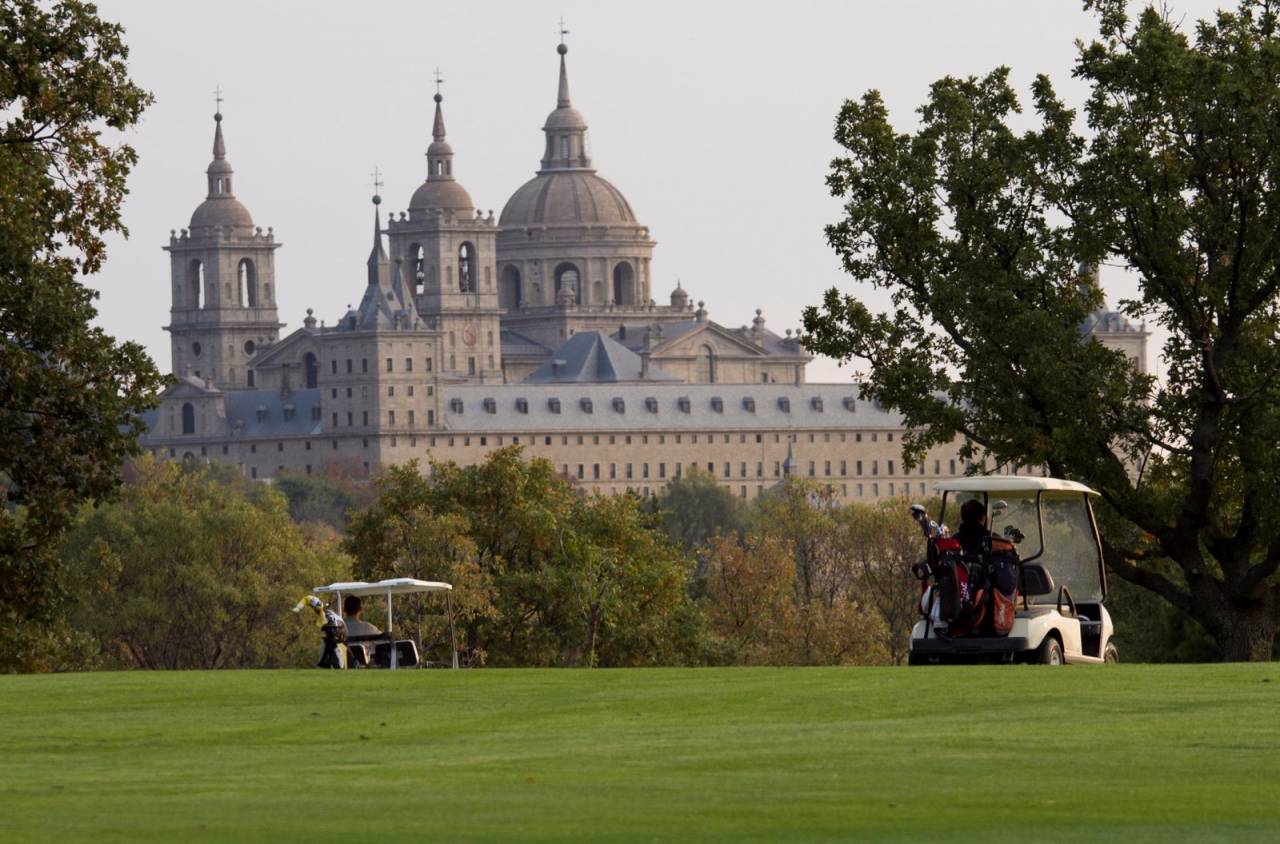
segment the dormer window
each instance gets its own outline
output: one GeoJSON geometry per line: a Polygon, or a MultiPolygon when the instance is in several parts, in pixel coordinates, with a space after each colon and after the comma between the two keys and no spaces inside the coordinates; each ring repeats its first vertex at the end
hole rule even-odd
{"type": "Polygon", "coordinates": [[[657,414],[658,410],[658,402],[656,397],[646,397],[645,402],[646,411],[657,414]]]}
{"type": "Polygon", "coordinates": [[[780,397],[777,401],[778,408],[781,412],[790,414],[791,410],[790,399],[786,397],[780,397]]]}
{"type": "Polygon", "coordinates": [[[824,409],[823,399],[818,396],[811,397],[811,408],[816,412],[822,413],[824,409]]]}
{"type": "Polygon", "coordinates": [[[496,414],[496,399],[489,397],[483,399],[483,408],[486,413],[492,414],[496,414]]]}
{"type": "Polygon", "coordinates": [[[561,401],[557,398],[548,398],[548,411],[554,414],[561,414],[561,401]]]}
{"type": "Polygon", "coordinates": [[[753,397],[744,397],[742,402],[744,410],[749,413],[756,413],[756,405],[753,397]]]}
{"type": "Polygon", "coordinates": [[[580,398],[580,406],[583,413],[588,414],[593,414],[593,404],[591,398],[580,398]]]}
{"type": "Polygon", "coordinates": [[[712,410],[717,413],[723,413],[724,408],[723,399],[720,397],[712,397],[710,401],[712,410]]]}
{"type": "Polygon", "coordinates": [[[515,402],[515,406],[518,413],[524,414],[528,414],[528,402],[526,398],[517,398],[515,402]]]}
{"type": "Polygon", "coordinates": [[[619,397],[614,397],[612,400],[612,406],[614,411],[621,414],[625,413],[625,402],[623,398],[619,397]]]}
{"type": "Polygon", "coordinates": [[[677,398],[677,406],[680,411],[687,414],[691,412],[691,404],[690,399],[686,396],[677,398]]]}
{"type": "Polygon", "coordinates": [[[843,407],[850,412],[854,412],[856,408],[855,398],[851,396],[847,396],[842,399],[843,407]]]}
{"type": "Polygon", "coordinates": [[[450,412],[456,414],[460,415],[464,413],[464,401],[460,398],[452,398],[450,401],[450,412]]]}

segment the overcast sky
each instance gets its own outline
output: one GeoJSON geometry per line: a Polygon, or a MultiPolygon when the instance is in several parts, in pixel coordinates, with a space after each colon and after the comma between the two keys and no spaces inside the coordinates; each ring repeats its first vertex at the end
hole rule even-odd
{"type": "MultiPolygon", "coordinates": [[[[458,178],[481,208],[499,213],[509,196],[535,173],[543,147],[542,122],[556,104],[558,18],[566,20],[571,97],[588,121],[595,167],[622,191],[656,240],[652,295],[662,304],[678,280],[723,325],[747,324],[761,307],[771,329],[798,328],[801,309],[832,286],[855,289],[824,240],[823,227],[841,212],[823,184],[830,161],[840,151],[830,137],[840,103],[873,87],[882,91],[897,127],[910,130],[931,81],[945,75],[979,74],[1005,63],[1024,95],[1035,73],[1048,72],[1071,103],[1082,103],[1085,89],[1070,78],[1077,38],[1090,38],[1096,28],[1077,0],[968,0],[964,2],[544,2],[154,2],[99,0],[101,15],[125,25],[133,78],[157,98],[129,139],[140,154],[124,215],[131,237],[110,239],[107,265],[98,277],[100,322],[114,336],[141,341],[168,371],[169,263],[161,248],[204,198],[212,140],[215,85],[224,89],[224,131],[238,199],[285,245],[277,254],[278,301],[285,334],[297,327],[309,306],[330,324],[362,295],[370,230],[371,172],[376,164],[384,174],[384,209],[399,212],[425,176],[436,66],[442,69],[445,116],[458,178]]],[[[810,381],[844,380],[851,371],[817,359],[808,372],[810,381]]],[[[1112,303],[1133,286],[1121,270],[1107,268],[1102,276],[1112,303]]],[[[1219,4],[1172,0],[1189,26],[1219,4]]]]}

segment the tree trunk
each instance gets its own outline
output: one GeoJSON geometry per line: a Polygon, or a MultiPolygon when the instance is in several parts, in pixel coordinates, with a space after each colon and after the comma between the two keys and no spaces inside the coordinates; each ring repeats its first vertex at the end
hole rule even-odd
{"type": "Polygon", "coordinates": [[[1255,661],[1272,661],[1277,626],[1275,599],[1268,593],[1268,598],[1243,606],[1230,604],[1225,611],[1219,633],[1215,637],[1223,660],[1232,662],[1255,661]]]}

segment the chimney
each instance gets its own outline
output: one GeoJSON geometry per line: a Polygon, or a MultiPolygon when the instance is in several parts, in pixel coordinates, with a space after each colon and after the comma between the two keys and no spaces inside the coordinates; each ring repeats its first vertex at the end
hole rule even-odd
{"type": "Polygon", "coordinates": [[[641,366],[640,373],[641,380],[647,380],[649,373],[650,356],[649,351],[645,350],[640,353],[641,366]]]}

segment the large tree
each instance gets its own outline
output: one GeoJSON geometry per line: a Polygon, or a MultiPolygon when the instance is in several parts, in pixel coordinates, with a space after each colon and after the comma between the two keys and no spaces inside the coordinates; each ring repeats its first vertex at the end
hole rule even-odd
{"type": "Polygon", "coordinates": [[[58,592],[57,575],[49,549],[84,499],[104,497],[117,486],[122,458],[135,451],[140,419],[160,384],[160,376],[140,345],[118,342],[93,325],[95,294],[82,279],[99,269],[105,256],[104,233],[125,231],[119,215],[126,177],[137,156],[128,145],[110,145],[102,133],[121,131],[134,124],[151,97],[129,80],[121,27],[98,19],[94,6],[72,1],[53,3],[6,0],[0,4],[0,669],[39,667],[40,635],[48,630],[58,592]]]}
{"type": "Polygon", "coordinates": [[[1270,659],[1280,610],[1280,341],[1280,34],[1271,0],[1246,0],[1185,32],[1176,17],[1151,6],[1128,18],[1125,0],[1090,0],[1101,27],[1097,40],[1081,46],[1074,74],[1092,88],[1080,122],[1042,75],[1031,88],[1035,120],[1024,118],[1005,67],[980,78],[944,78],[933,85],[914,132],[896,132],[878,92],[843,105],[835,137],[848,153],[833,163],[828,186],[846,202],[844,218],[828,228],[829,240],[855,279],[892,294],[889,312],[875,313],[855,297],[833,290],[805,315],[808,348],[842,359],[870,361],[865,393],[904,413],[908,456],[961,435],[973,457],[1000,464],[1040,465],[1098,488],[1115,517],[1103,539],[1110,571],[1155,593],[1196,619],[1214,638],[1224,660],[1270,659]],[[1131,318],[1152,320],[1166,331],[1163,381],[1144,376],[1121,355],[1081,336],[1082,322],[1104,301],[1095,277],[1076,268],[1116,260],[1137,274],[1141,293],[1122,307],[1131,318]]]}

